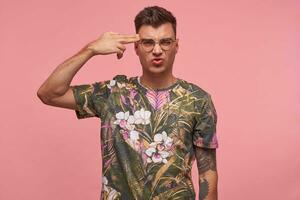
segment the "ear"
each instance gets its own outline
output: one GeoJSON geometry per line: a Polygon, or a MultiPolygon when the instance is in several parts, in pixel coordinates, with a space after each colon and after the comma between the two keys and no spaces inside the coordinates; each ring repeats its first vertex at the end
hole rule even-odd
{"type": "Polygon", "coordinates": [[[176,54],[178,52],[179,46],[179,37],[178,39],[177,37],[175,46],[176,50],[176,54]]]}

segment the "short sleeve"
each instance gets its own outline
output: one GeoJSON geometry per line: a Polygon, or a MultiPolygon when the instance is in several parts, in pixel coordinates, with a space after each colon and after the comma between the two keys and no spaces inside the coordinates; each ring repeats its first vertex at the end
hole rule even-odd
{"type": "Polygon", "coordinates": [[[103,103],[105,103],[107,99],[109,94],[107,86],[107,81],[103,81],[99,82],[95,82],[91,84],[87,84],[77,85],[71,86],[75,100],[77,109],[75,110],[76,116],[79,119],[87,118],[92,117],[96,117],[100,118],[101,110],[102,106],[103,108],[103,103]]]}
{"type": "Polygon", "coordinates": [[[195,101],[195,108],[196,112],[195,119],[195,125],[193,131],[193,144],[198,147],[207,148],[211,149],[218,148],[218,144],[216,128],[217,124],[217,114],[210,94],[206,94],[204,97],[195,101]]]}

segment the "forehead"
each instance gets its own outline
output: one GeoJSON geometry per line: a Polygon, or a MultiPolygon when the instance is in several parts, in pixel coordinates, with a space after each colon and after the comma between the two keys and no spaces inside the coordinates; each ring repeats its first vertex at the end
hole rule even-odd
{"type": "Polygon", "coordinates": [[[170,23],[165,23],[156,28],[150,25],[142,25],[138,32],[140,36],[140,37],[144,38],[161,39],[159,38],[175,37],[174,30],[173,32],[172,24],[170,23]]]}

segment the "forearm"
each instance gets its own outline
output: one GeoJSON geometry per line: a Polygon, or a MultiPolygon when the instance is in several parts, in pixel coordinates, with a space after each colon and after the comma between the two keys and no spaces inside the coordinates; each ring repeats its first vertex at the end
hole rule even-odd
{"type": "Polygon", "coordinates": [[[203,174],[199,174],[199,200],[217,200],[218,198],[218,192],[217,188],[218,178],[217,171],[213,171],[211,170],[203,174]]]}
{"type": "Polygon", "coordinates": [[[216,155],[216,150],[214,149],[207,149],[196,147],[196,155],[197,163],[199,178],[199,200],[217,200],[217,188],[218,176],[217,172],[216,155]]]}
{"type": "Polygon", "coordinates": [[[44,96],[48,98],[56,97],[64,94],[68,90],[70,85],[73,78],[82,66],[94,55],[92,51],[89,49],[84,47],[77,53],[59,65],[39,88],[38,93],[40,96],[44,96]]]}

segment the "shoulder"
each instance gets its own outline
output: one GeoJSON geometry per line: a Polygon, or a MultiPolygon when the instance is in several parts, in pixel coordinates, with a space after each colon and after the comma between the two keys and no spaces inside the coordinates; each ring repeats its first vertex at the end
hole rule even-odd
{"type": "Polygon", "coordinates": [[[215,118],[217,118],[216,110],[215,109],[210,92],[199,85],[194,83],[183,80],[182,83],[183,83],[182,86],[183,87],[188,91],[189,91],[192,96],[194,107],[194,108],[197,112],[197,114],[213,112],[215,118]]]}
{"type": "Polygon", "coordinates": [[[198,84],[182,79],[181,80],[182,83],[181,86],[182,87],[189,92],[196,98],[198,99],[199,98],[206,98],[210,96],[210,94],[208,90],[203,88],[203,87],[198,84]]]}

